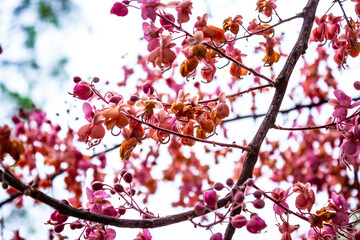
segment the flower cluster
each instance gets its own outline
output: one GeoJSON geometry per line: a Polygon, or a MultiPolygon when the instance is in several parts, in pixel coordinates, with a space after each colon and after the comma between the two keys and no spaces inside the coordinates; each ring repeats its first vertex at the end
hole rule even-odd
{"type": "MultiPolygon", "coordinates": [[[[140,209],[134,198],[135,192],[131,185],[133,180],[133,176],[129,171],[121,170],[119,181],[112,186],[106,184],[99,181],[94,181],[92,184],[92,189],[86,188],[87,201],[86,208],[81,208],[86,211],[111,217],[118,218],[126,214],[129,209],[137,211],[145,218],[154,218],[155,216],[146,209],[140,209]],[[119,197],[124,203],[116,207],[113,204],[110,200],[112,198],[116,198],[112,195],[119,197]],[[126,187],[121,183],[122,179],[128,187],[126,187]]],[[[71,230],[84,229],[79,238],[83,235],[85,239],[94,240],[112,240],[116,238],[116,234],[115,230],[105,225],[94,222],[78,219],[72,222],[66,222],[69,220],[68,216],[60,214],[56,209],[51,215],[50,220],[46,223],[54,226],[54,231],[57,233],[63,232],[65,225],[69,225],[71,230]]],[[[143,240],[151,240],[152,237],[148,229],[145,229],[137,235],[136,239],[143,240]]],[[[62,199],[62,203],[69,205],[68,201],[62,199]]]]}
{"type": "Polygon", "coordinates": [[[320,18],[316,17],[315,21],[318,26],[313,30],[309,40],[319,42],[325,41],[324,45],[327,40],[331,41],[332,46],[335,51],[334,59],[335,63],[337,63],[339,67],[343,67],[346,63],[347,58],[349,55],[354,58],[358,56],[360,52],[360,46],[359,42],[360,38],[360,25],[351,20],[346,19],[347,23],[344,28],[345,32],[341,34],[340,24],[343,20],[343,17],[339,16],[335,16],[331,13],[320,18]]]}

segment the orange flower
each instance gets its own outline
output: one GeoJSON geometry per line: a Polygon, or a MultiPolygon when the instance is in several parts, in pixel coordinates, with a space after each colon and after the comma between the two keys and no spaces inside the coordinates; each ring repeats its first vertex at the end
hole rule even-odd
{"type": "Polygon", "coordinates": [[[268,66],[272,66],[274,62],[278,62],[280,57],[280,55],[272,48],[276,45],[280,43],[276,42],[272,39],[267,39],[266,43],[259,43],[264,47],[265,47],[266,54],[263,60],[266,63],[263,65],[268,66]]]}
{"type": "Polygon", "coordinates": [[[268,17],[270,17],[272,14],[273,9],[276,9],[276,3],[275,5],[276,0],[258,0],[257,4],[257,8],[255,9],[257,10],[261,13],[263,13],[268,17]]]}
{"type": "Polygon", "coordinates": [[[111,129],[115,126],[119,127],[117,128],[122,128],[128,125],[129,121],[125,114],[114,108],[109,108],[111,109],[107,109],[101,112],[101,114],[105,117],[104,124],[105,125],[107,130],[111,129]]]}
{"type": "Polygon", "coordinates": [[[161,70],[162,68],[171,66],[176,57],[176,54],[169,48],[171,48],[177,44],[171,42],[171,37],[170,35],[168,36],[162,37],[161,42],[161,46],[153,50],[148,56],[147,61],[153,63],[153,66],[159,66],[161,70]]]}
{"type": "Polygon", "coordinates": [[[242,26],[242,16],[238,15],[237,14],[233,20],[231,17],[230,17],[224,20],[223,25],[223,30],[225,31],[229,31],[233,33],[233,34],[237,34],[239,32],[239,28],[241,24],[242,26]]]}
{"type": "Polygon", "coordinates": [[[131,138],[129,139],[124,141],[122,144],[120,148],[120,156],[122,160],[129,160],[130,157],[133,150],[136,146],[137,144],[137,140],[135,138],[131,138]]]}
{"type": "Polygon", "coordinates": [[[206,26],[205,25],[202,29],[205,38],[209,38],[213,40],[213,41],[220,42],[225,42],[226,40],[225,34],[224,30],[210,25],[206,26]]]}
{"type": "Polygon", "coordinates": [[[22,143],[17,140],[10,140],[10,135],[11,131],[9,127],[6,124],[4,127],[0,127],[0,156],[2,159],[5,154],[9,154],[16,162],[20,160],[20,155],[24,154],[24,148],[22,144],[22,143]]]}
{"type": "Polygon", "coordinates": [[[199,62],[199,60],[195,57],[191,57],[183,62],[180,67],[180,72],[183,77],[186,77],[190,75],[196,68],[199,62]]]}

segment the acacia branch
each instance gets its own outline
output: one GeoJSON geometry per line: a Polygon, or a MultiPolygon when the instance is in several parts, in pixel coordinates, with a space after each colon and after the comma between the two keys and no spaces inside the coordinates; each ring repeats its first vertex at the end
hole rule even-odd
{"type": "Polygon", "coordinates": [[[301,18],[302,17],[302,13],[300,13],[295,16],[282,20],[281,20],[277,23],[263,29],[253,32],[249,33],[250,34],[234,39],[237,40],[238,40],[250,37],[254,35],[256,35],[267,31],[268,30],[272,29],[277,26],[284,23],[292,20],[297,18],[301,18]]]}
{"type": "MultiPolygon", "coordinates": [[[[226,98],[233,98],[256,90],[260,90],[260,91],[265,88],[272,87],[274,86],[270,84],[264,84],[266,85],[261,85],[256,87],[252,87],[246,90],[231,94],[227,95],[226,94],[226,98]]],[[[211,102],[215,102],[219,100],[218,96],[217,98],[215,98],[207,100],[199,101],[199,104],[203,104],[211,102]]]]}
{"type": "MultiPolygon", "coordinates": [[[[249,178],[253,177],[253,170],[257,160],[259,151],[263,141],[265,138],[269,130],[274,124],[284,97],[290,77],[299,58],[303,53],[304,55],[308,45],[309,38],[313,24],[317,7],[319,0],[309,0],[301,15],[304,21],[297,41],[288,57],[282,70],[276,79],[276,90],[270,106],[267,113],[253,139],[248,146],[254,150],[247,153],[245,159],[240,176],[237,181],[237,186],[241,185],[249,178]]],[[[228,224],[224,238],[226,240],[231,240],[236,229],[230,224],[228,224]]],[[[236,214],[240,213],[241,209],[237,209],[231,212],[231,216],[235,216],[236,214]]]]}
{"type": "MultiPolygon", "coordinates": [[[[206,212],[200,215],[197,214],[192,210],[181,213],[158,218],[148,219],[121,219],[77,209],[71,206],[49,196],[38,190],[23,183],[15,176],[12,173],[8,168],[3,167],[4,171],[0,170],[1,179],[9,185],[17,190],[22,194],[33,198],[57,210],[61,214],[93,222],[96,222],[101,224],[114,226],[124,228],[155,228],[170,225],[189,220],[208,213],[215,210],[215,208],[207,208],[206,212]]],[[[227,205],[231,199],[230,195],[221,199],[217,203],[217,209],[221,208],[227,205]]]]}
{"type": "MultiPolygon", "coordinates": [[[[308,108],[310,109],[314,107],[320,106],[324,104],[327,104],[330,99],[323,99],[316,103],[304,104],[298,104],[291,108],[280,110],[279,113],[289,113],[289,112],[301,109],[308,108]]],[[[251,118],[256,119],[262,117],[263,117],[267,114],[265,113],[261,113],[263,114],[251,114],[247,115],[237,116],[236,117],[222,120],[222,123],[230,122],[242,119],[251,118]]],[[[360,97],[359,97],[351,99],[354,101],[356,101],[360,100],[360,97]]]]}
{"type": "Polygon", "coordinates": [[[182,138],[189,139],[193,141],[205,143],[219,146],[224,147],[235,148],[240,149],[244,151],[252,151],[252,149],[248,147],[241,146],[234,143],[228,144],[230,143],[225,143],[213,141],[211,141],[204,139],[197,138],[189,135],[185,135],[178,132],[177,132],[159,127],[155,125],[145,122],[129,114],[126,114],[127,117],[132,119],[140,123],[148,126],[156,130],[178,136],[182,138]]]}

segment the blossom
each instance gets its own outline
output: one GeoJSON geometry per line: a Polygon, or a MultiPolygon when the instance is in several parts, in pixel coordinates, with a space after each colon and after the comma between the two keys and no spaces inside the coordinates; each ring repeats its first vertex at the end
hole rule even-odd
{"type": "Polygon", "coordinates": [[[326,23],[327,15],[325,15],[320,18],[316,17],[315,18],[315,22],[318,26],[311,32],[310,39],[311,41],[322,42],[326,35],[326,23]]]}
{"type": "Polygon", "coordinates": [[[205,191],[203,194],[204,201],[206,205],[212,208],[214,208],[216,205],[218,197],[215,191],[213,190],[207,190],[209,191],[205,191]]]}
{"type": "MultiPolygon", "coordinates": [[[[272,192],[271,195],[276,201],[284,207],[287,208],[289,208],[288,204],[286,203],[286,199],[289,193],[290,189],[289,187],[285,192],[283,189],[279,188],[275,188],[272,192]]],[[[274,204],[273,209],[276,215],[281,215],[287,211],[285,210],[278,205],[279,204],[274,204]]]]}
{"type": "Polygon", "coordinates": [[[87,100],[91,97],[93,96],[93,92],[90,86],[87,82],[83,81],[77,82],[73,90],[73,96],[82,100],[87,100]]]}
{"type": "Polygon", "coordinates": [[[329,104],[333,106],[334,107],[334,111],[332,115],[333,117],[338,119],[341,122],[345,120],[347,116],[348,110],[360,105],[360,102],[359,102],[352,104],[351,103],[352,99],[341,90],[338,89],[334,91],[334,96],[335,94],[336,99],[333,99],[329,100],[329,104]]]}
{"type": "Polygon", "coordinates": [[[126,16],[128,13],[128,8],[124,3],[120,2],[116,2],[111,9],[110,13],[113,14],[117,15],[118,16],[126,16]]]}
{"type": "Polygon", "coordinates": [[[176,10],[178,13],[178,18],[177,22],[180,24],[184,23],[189,21],[190,19],[189,15],[191,14],[192,4],[192,2],[188,0],[184,0],[186,1],[181,2],[176,6],[176,10]]]}
{"type": "Polygon", "coordinates": [[[147,229],[143,229],[143,231],[139,233],[138,234],[134,240],[151,240],[152,238],[152,237],[149,230],[147,229]]]}
{"type": "Polygon", "coordinates": [[[141,15],[144,21],[145,20],[149,18],[153,23],[155,20],[157,15],[156,14],[156,10],[158,6],[162,5],[160,2],[160,0],[137,0],[138,3],[142,3],[141,8],[142,13],[141,14],[141,15]]]}
{"type": "Polygon", "coordinates": [[[94,228],[90,228],[90,227],[86,229],[86,236],[88,240],[114,240],[116,236],[116,233],[114,229],[110,228],[103,229],[99,227],[94,228]]]}
{"type": "Polygon", "coordinates": [[[300,183],[295,183],[294,186],[293,191],[299,193],[299,194],[296,198],[295,204],[298,209],[301,210],[308,209],[306,210],[310,211],[312,207],[315,202],[315,194],[313,190],[311,189],[310,188],[310,183],[307,183],[304,185],[300,183]]]}
{"type": "Polygon", "coordinates": [[[249,221],[247,222],[246,226],[247,230],[251,233],[258,233],[263,229],[267,227],[267,226],[264,220],[260,218],[257,214],[252,214],[249,221]]]}
{"type": "Polygon", "coordinates": [[[110,202],[107,200],[105,199],[110,197],[109,193],[108,195],[104,190],[98,190],[94,192],[91,189],[87,188],[86,189],[86,193],[88,200],[86,206],[89,207],[91,212],[99,213],[102,214],[103,210],[103,208],[107,208],[112,206],[110,202]]]}
{"type": "Polygon", "coordinates": [[[168,36],[162,37],[161,40],[161,45],[152,51],[151,52],[148,56],[147,61],[153,63],[153,67],[158,66],[162,69],[164,67],[169,67],[175,59],[176,58],[176,54],[169,48],[171,48],[177,44],[171,42],[171,37],[169,34],[168,36]]]}
{"type": "Polygon", "coordinates": [[[257,5],[256,11],[257,10],[260,12],[258,13],[263,13],[268,17],[270,17],[272,14],[273,9],[276,9],[276,3],[275,5],[276,0],[258,0],[257,5]]]}

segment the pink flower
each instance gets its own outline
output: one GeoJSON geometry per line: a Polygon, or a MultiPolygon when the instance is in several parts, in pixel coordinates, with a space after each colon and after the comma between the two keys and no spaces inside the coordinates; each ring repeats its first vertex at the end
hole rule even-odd
{"type": "Polygon", "coordinates": [[[128,13],[128,8],[125,4],[120,2],[116,2],[111,9],[110,13],[118,16],[126,16],[128,13]]]}
{"type": "Polygon", "coordinates": [[[148,56],[147,61],[153,63],[153,66],[159,66],[161,70],[163,67],[167,67],[171,66],[176,57],[176,54],[169,48],[171,48],[177,44],[171,42],[171,36],[162,37],[160,47],[157,48],[152,51],[148,56]]]}
{"type": "Polygon", "coordinates": [[[218,197],[215,191],[213,190],[207,190],[209,191],[205,191],[203,194],[204,201],[206,205],[212,208],[215,207],[218,199],[218,197]]]}
{"type": "Polygon", "coordinates": [[[308,233],[308,240],[312,240],[329,239],[334,239],[335,235],[335,233],[333,229],[327,226],[325,226],[325,227],[319,230],[315,231],[314,229],[310,229],[310,231],[308,233]]]}
{"type": "MultiPolygon", "coordinates": [[[[283,206],[286,208],[289,208],[288,203],[287,205],[286,201],[285,201],[289,193],[290,189],[289,187],[285,192],[283,189],[279,188],[275,188],[271,194],[272,197],[276,200],[283,206]]],[[[273,208],[275,213],[278,215],[281,215],[286,212],[286,211],[277,204],[274,204],[273,208]]]]}
{"type": "Polygon", "coordinates": [[[142,11],[141,15],[144,21],[145,20],[148,18],[151,19],[152,22],[155,22],[156,16],[156,7],[160,5],[161,5],[159,0],[139,0],[136,2],[141,3],[142,3],[141,7],[141,11],[142,11]]]}
{"type": "Polygon", "coordinates": [[[304,185],[300,183],[296,183],[295,182],[293,191],[299,193],[300,193],[296,198],[295,204],[296,206],[299,210],[303,210],[308,209],[306,210],[310,211],[312,207],[315,202],[315,194],[313,190],[311,188],[310,190],[310,185],[311,184],[307,183],[304,185]]]}
{"type": "Polygon", "coordinates": [[[295,231],[299,228],[299,225],[291,225],[287,222],[283,222],[283,224],[282,225],[278,225],[280,233],[282,233],[282,237],[281,240],[289,240],[293,239],[291,237],[291,233],[295,231]]]}
{"type": "Polygon", "coordinates": [[[192,4],[192,2],[188,0],[187,0],[180,3],[176,6],[176,10],[178,13],[178,19],[177,21],[179,24],[184,23],[189,21],[190,19],[189,15],[191,14],[192,4]]]}
{"type": "Polygon", "coordinates": [[[251,233],[258,233],[263,229],[267,227],[267,226],[264,220],[260,218],[257,214],[252,214],[249,221],[247,222],[246,226],[247,230],[251,233]]]}
{"type": "Polygon", "coordinates": [[[332,113],[333,117],[338,118],[338,119],[340,122],[345,120],[347,116],[347,109],[351,109],[359,105],[360,105],[360,102],[352,104],[351,103],[352,99],[341,90],[338,89],[334,91],[334,94],[336,98],[337,99],[333,99],[329,100],[329,104],[333,106],[335,111],[332,113]]]}
{"type": "Polygon", "coordinates": [[[320,42],[325,38],[326,30],[326,21],[327,15],[325,15],[320,18],[316,17],[315,16],[315,21],[318,26],[312,32],[310,36],[310,40],[313,41],[320,42]]]}
{"type": "MultiPolygon", "coordinates": [[[[112,207],[111,203],[107,200],[104,198],[108,198],[111,196],[104,191],[105,190],[100,190],[93,192],[88,188],[86,188],[86,193],[88,200],[86,206],[89,207],[91,212],[93,212],[101,214],[103,213],[103,208],[105,208],[112,207]]],[[[108,212],[111,212],[111,209],[108,209],[108,212]]]]}
{"type": "Polygon", "coordinates": [[[223,238],[222,234],[218,232],[218,233],[213,234],[210,239],[211,240],[223,240],[223,238]]]}
{"type": "Polygon", "coordinates": [[[344,141],[341,146],[340,149],[340,155],[344,154],[349,157],[354,157],[358,156],[359,151],[358,150],[358,145],[351,141],[344,141]]]}
{"type": "Polygon", "coordinates": [[[92,98],[93,92],[91,88],[88,83],[84,81],[77,82],[73,90],[73,96],[82,100],[88,100],[91,96],[92,98]]]}
{"type": "Polygon", "coordinates": [[[142,232],[138,233],[138,234],[134,240],[151,240],[152,238],[152,237],[149,230],[147,229],[143,229],[143,232],[141,233],[142,232]]]}
{"type": "Polygon", "coordinates": [[[114,229],[108,228],[104,230],[105,229],[99,228],[90,228],[90,227],[86,229],[86,235],[88,240],[114,240],[116,236],[116,233],[114,229]]]}
{"type": "Polygon", "coordinates": [[[144,31],[144,39],[148,41],[148,43],[147,50],[150,52],[156,48],[160,46],[160,35],[163,31],[163,29],[161,28],[156,28],[154,24],[151,22],[150,24],[146,22],[145,21],[142,25],[143,33],[144,31]]]}

